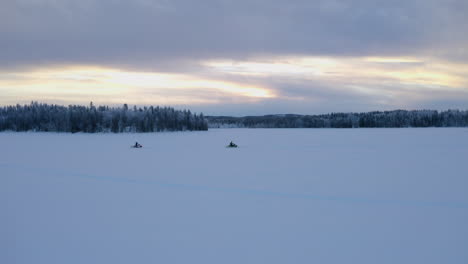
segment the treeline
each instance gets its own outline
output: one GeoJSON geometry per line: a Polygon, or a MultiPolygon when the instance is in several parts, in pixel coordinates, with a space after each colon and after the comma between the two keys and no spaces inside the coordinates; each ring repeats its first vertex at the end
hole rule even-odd
{"type": "Polygon", "coordinates": [[[434,110],[418,110],[412,111],[399,110],[379,112],[378,111],[363,113],[335,113],[320,115],[277,115],[255,116],[238,117],[216,116],[208,116],[209,128],[228,128],[232,127],[251,128],[391,128],[414,127],[464,127],[468,126],[468,111],[452,110],[438,112],[434,110]]]}
{"type": "Polygon", "coordinates": [[[89,133],[100,132],[112,132],[116,133],[125,132],[148,132],[171,131],[198,130],[208,130],[207,123],[202,113],[198,115],[186,110],[176,110],[170,107],[138,107],[134,106],[131,110],[126,103],[121,107],[95,106],[91,102],[89,106],[71,105],[67,106],[44,104],[36,102],[26,105],[21,105],[0,107],[0,131],[10,130],[13,131],[37,131],[74,132],[85,132],[89,133]]]}

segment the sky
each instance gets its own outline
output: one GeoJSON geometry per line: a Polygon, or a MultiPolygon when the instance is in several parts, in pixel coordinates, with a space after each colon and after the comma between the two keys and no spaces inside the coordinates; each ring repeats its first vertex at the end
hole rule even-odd
{"type": "Polygon", "coordinates": [[[397,0],[393,1],[365,0],[292,0],[288,1],[266,0],[131,0],[1,0],[0,5],[0,105],[23,104],[35,101],[65,105],[74,104],[119,105],[123,104],[172,106],[212,115],[313,114],[401,109],[468,109],[468,0],[397,0]]]}

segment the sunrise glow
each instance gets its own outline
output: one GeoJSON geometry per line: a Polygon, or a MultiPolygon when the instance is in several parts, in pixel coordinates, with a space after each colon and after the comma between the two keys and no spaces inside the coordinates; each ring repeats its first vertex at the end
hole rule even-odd
{"type": "Polygon", "coordinates": [[[54,67],[24,72],[12,72],[0,74],[0,90],[6,94],[28,98],[50,98],[62,100],[80,99],[85,100],[94,98],[100,101],[120,102],[124,99],[137,103],[137,102],[165,104],[213,103],[218,101],[216,94],[231,97],[238,100],[242,98],[274,98],[275,94],[266,88],[247,84],[224,81],[204,78],[192,75],[171,73],[126,71],[118,69],[92,66],[66,66],[64,67],[54,67]],[[197,92],[215,94],[211,98],[197,92]],[[182,95],[186,93],[191,95],[182,95]]]}

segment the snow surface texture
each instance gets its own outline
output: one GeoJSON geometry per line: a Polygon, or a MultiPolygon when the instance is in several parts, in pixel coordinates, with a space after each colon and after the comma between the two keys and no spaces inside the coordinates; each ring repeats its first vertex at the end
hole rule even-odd
{"type": "Polygon", "coordinates": [[[68,134],[46,133],[0,133],[0,263],[217,263],[373,263],[468,263],[468,130],[460,128],[440,129],[222,129],[205,132],[186,132],[143,134],[68,134]],[[240,146],[236,150],[225,147],[231,140],[240,146]],[[143,145],[142,149],[131,149],[136,140],[143,145]]]}

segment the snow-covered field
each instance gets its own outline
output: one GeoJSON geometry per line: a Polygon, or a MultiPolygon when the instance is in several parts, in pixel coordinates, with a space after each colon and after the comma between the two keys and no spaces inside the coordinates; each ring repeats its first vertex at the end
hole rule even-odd
{"type": "Polygon", "coordinates": [[[205,132],[187,132],[144,134],[67,134],[45,133],[0,133],[0,263],[42,263],[47,264],[62,263],[243,263],[393,263],[468,263],[468,129],[459,128],[441,129],[222,129],[205,132]],[[239,145],[238,149],[224,148],[232,140],[239,145]],[[136,140],[143,145],[142,149],[129,148],[136,140]]]}

